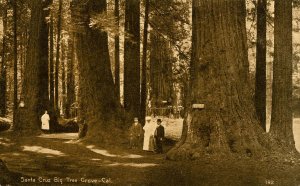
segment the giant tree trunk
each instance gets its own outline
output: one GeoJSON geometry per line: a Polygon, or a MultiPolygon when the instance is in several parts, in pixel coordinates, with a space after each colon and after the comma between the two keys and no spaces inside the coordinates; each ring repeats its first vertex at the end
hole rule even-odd
{"type": "Polygon", "coordinates": [[[267,11],[266,0],[258,0],[257,7],[257,33],[256,54],[256,71],[255,92],[255,104],[257,115],[261,123],[262,128],[266,131],[266,15],[267,11]]]}
{"type": "Polygon", "coordinates": [[[13,36],[14,42],[14,91],[13,108],[13,119],[15,122],[13,123],[17,123],[16,116],[18,105],[18,51],[17,34],[17,10],[18,10],[17,6],[17,2],[15,0],[13,3],[13,22],[14,27],[13,30],[14,38],[13,36]]]}
{"type": "Polygon", "coordinates": [[[145,18],[144,22],[143,41],[142,64],[142,68],[141,89],[141,112],[140,110],[141,122],[143,126],[145,123],[146,110],[147,94],[147,58],[148,40],[148,32],[149,14],[149,0],[146,0],[145,3],[145,18]]]}
{"type": "Polygon", "coordinates": [[[76,52],[78,57],[79,79],[79,102],[80,106],[79,117],[82,122],[88,124],[87,138],[102,143],[117,142],[122,132],[118,131],[118,138],[114,135],[119,125],[119,114],[118,110],[120,105],[116,95],[110,63],[108,47],[108,37],[106,32],[89,27],[89,19],[92,14],[106,12],[106,0],[90,0],[87,4],[85,0],[73,0],[71,5],[72,21],[74,25],[76,52]]]}
{"type": "Polygon", "coordinates": [[[74,64],[74,57],[75,53],[74,48],[74,37],[72,32],[71,35],[68,41],[68,45],[67,64],[67,87],[66,106],[66,117],[69,118],[71,117],[71,106],[75,101],[75,89],[74,64]]]}
{"type": "Polygon", "coordinates": [[[125,5],[125,30],[126,34],[124,46],[124,105],[125,109],[129,115],[129,118],[133,119],[133,117],[139,117],[140,111],[140,0],[126,0],[125,5]]]}
{"type": "MultiPolygon", "coordinates": [[[[115,79],[116,95],[118,100],[120,101],[120,47],[119,32],[115,37],[115,79]]],[[[116,20],[117,28],[119,31],[119,0],[115,0],[115,8],[114,13],[116,20]]]]}
{"type": "MultiPolygon", "coordinates": [[[[49,40],[49,72],[49,86],[50,92],[49,90],[50,96],[50,107],[53,111],[55,103],[54,86],[55,88],[54,76],[54,30],[53,15],[53,11],[51,11],[49,27],[49,35],[50,33],[49,40]]],[[[53,3],[53,0],[51,0],[51,3],[53,3]]]]}
{"type": "MultiPolygon", "coordinates": [[[[166,107],[166,104],[172,102],[172,70],[171,53],[170,46],[166,40],[160,35],[156,32],[152,30],[150,38],[151,42],[150,65],[150,76],[151,96],[150,96],[152,108],[157,108],[166,107]]],[[[153,110],[157,114],[162,115],[167,114],[161,110],[153,110]]]]}
{"type": "Polygon", "coordinates": [[[48,17],[50,12],[49,7],[51,3],[51,0],[45,0],[43,4],[41,26],[39,29],[40,38],[39,41],[39,45],[40,49],[39,50],[40,54],[39,65],[39,114],[42,115],[45,111],[49,109],[49,93],[48,89],[49,77],[48,72],[49,74],[48,66],[49,68],[48,57],[48,51],[49,53],[48,42],[49,29],[48,25],[47,18],[48,17]]]}
{"type": "Polygon", "coordinates": [[[217,154],[226,154],[237,153],[249,155],[258,154],[263,150],[261,139],[263,131],[259,125],[255,115],[256,114],[249,87],[247,49],[246,39],[245,12],[245,1],[241,0],[230,1],[218,0],[193,0],[193,27],[191,73],[188,108],[184,123],[183,135],[180,142],[168,154],[168,158],[173,159],[189,159],[200,158],[202,154],[208,153],[217,154]],[[199,105],[193,104],[204,104],[204,109],[199,105]]]}
{"type": "Polygon", "coordinates": [[[58,18],[57,25],[57,35],[56,52],[55,70],[55,76],[54,101],[54,109],[56,114],[59,114],[58,102],[59,98],[58,92],[59,86],[59,73],[60,59],[60,55],[61,37],[61,28],[62,10],[62,0],[59,0],[59,6],[58,15],[57,20],[58,18]]]}
{"type": "Polygon", "coordinates": [[[62,43],[61,50],[61,75],[62,73],[61,77],[62,85],[61,84],[62,88],[62,92],[61,107],[61,114],[62,112],[64,116],[65,115],[65,111],[66,97],[66,65],[65,61],[66,57],[66,52],[65,47],[66,49],[65,43],[62,43]]]}
{"type": "Polygon", "coordinates": [[[281,146],[289,148],[294,150],[295,146],[293,135],[293,125],[292,102],[292,0],[287,0],[283,1],[275,1],[275,11],[274,34],[274,52],[273,75],[273,84],[271,122],[270,133],[277,141],[281,146]]]}
{"type": "Polygon", "coordinates": [[[6,40],[7,34],[7,11],[6,6],[4,6],[3,13],[3,18],[2,16],[3,24],[3,29],[2,48],[2,58],[1,63],[0,82],[0,116],[2,116],[2,117],[6,115],[6,88],[7,80],[6,75],[7,67],[6,60],[7,38],[6,40]]]}
{"type": "Polygon", "coordinates": [[[41,113],[45,109],[46,101],[46,97],[48,90],[48,83],[47,79],[48,75],[47,70],[44,68],[48,69],[48,58],[44,56],[47,55],[47,41],[41,41],[46,39],[45,33],[47,29],[42,27],[46,27],[44,16],[46,15],[45,9],[48,5],[47,2],[43,2],[38,0],[33,0],[31,6],[31,12],[30,31],[28,47],[27,52],[27,58],[24,71],[23,94],[23,99],[25,104],[25,108],[18,108],[17,117],[17,122],[14,126],[16,130],[29,131],[34,132],[39,130],[41,113]]]}

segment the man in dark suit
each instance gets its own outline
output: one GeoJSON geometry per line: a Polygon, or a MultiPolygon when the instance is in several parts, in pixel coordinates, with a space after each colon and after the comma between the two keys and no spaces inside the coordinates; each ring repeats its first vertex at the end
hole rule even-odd
{"type": "Polygon", "coordinates": [[[161,119],[157,119],[157,125],[158,125],[155,131],[154,136],[156,144],[156,153],[163,153],[162,143],[165,135],[164,129],[165,128],[161,125],[162,121],[161,119]]]}
{"type": "Polygon", "coordinates": [[[141,145],[141,139],[144,139],[142,138],[143,132],[143,130],[141,125],[138,121],[138,117],[134,118],[134,122],[132,126],[131,126],[129,130],[130,138],[130,148],[139,148],[141,145]]]}

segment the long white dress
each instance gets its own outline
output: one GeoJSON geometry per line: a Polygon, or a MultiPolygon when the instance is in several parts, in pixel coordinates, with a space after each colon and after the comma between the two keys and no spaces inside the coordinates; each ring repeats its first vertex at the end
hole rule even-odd
{"type": "Polygon", "coordinates": [[[154,149],[150,149],[150,137],[154,135],[155,129],[156,129],[154,123],[153,124],[150,120],[150,122],[146,122],[145,126],[143,128],[145,132],[144,133],[144,137],[143,150],[150,151],[148,150],[152,150],[154,149]]]}
{"type": "Polygon", "coordinates": [[[49,122],[50,120],[50,116],[49,115],[45,113],[41,118],[41,120],[42,124],[41,129],[46,130],[50,130],[49,122]]]}

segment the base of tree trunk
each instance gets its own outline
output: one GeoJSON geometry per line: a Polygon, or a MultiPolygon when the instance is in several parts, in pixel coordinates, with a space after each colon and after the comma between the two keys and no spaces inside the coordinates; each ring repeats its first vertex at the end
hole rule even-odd
{"type": "Polygon", "coordinates": [[[253,123],[244,121],[228,122],[223,123],[223,121],[218,119],[219,118],[218,114],[200,113],[202,111],[188,111],[184,120],[182,138],[167,154],[167,159],[172,160],[191,160],[203,158],[203,157],[208,155],[219,156],[231,156],[254,157],[259,157],[264,156],[272,151],[281,152],[268,135],[267,133],[264,133],[257,123],[253,119],[253,123]],[[225,130],[223,125],[231,125],[231,130],[225,130]],[[196,115],[201,116],[201,119],[206,122],[199,124],[202,120],[198,120],[196,115]],[[205,119],[206,116],[209,120],[205,119]]]}
{"type": "Polygon", "coordinates": [[[100,131],[96,133],[92,132],[91,134],[89,131],[91,128],[92,130],[94,129],[89,126],[87,131],[86,136],[84,139],[86,142],[103,146],[115,145],[119,146],[125,143],[129,142],[129,137],[127,137],[126,132],[123,131],[123,130],[116,128],[114,128],[110,127],[104,130],[100,131]]]}
{"type": "Polygon", "coordinates": [[[237,151],[233,151],[225,147],[223,149],[219,148],[220,149],[214,149],[209,147],[205,148],[202,147],[197,144],[186,142],[186,139],[181,139],[167,154],[166,159],[171,160],[177,161],[188,160],[193,160],[202,159],[206,157],[211,158],[213,157],[218,158],[224,157],[239,158],[253,158],[260,159],[271,158],[275,158],[279,160],[277,161],[289,160],[293,161],[300,160],[300,153],[296,150],[295,145],[288,144],[284,144],[281,140],[277,140],[269,134],[265,133],[260,136],[260,140],[258,146],[253,148],[244,148],[244,150],[237,151]]]}

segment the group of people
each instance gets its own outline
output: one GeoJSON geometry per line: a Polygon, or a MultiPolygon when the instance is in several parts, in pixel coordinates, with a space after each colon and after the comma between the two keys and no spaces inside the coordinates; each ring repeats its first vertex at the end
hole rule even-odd
{"type": "MultiPolygon", "coordinates": [[[[130,137],[130,148],[139,148],[142,143],[142,139],[143,141],[143,150],[148,151],[152,151],[158,153],[163,153],[163,141],[165,134],[164,127],[160,124],[162,124],[162,120],[161,119],[157,119],[157,124],[151,122],[151,117],[146,117],[146,122],[144,126],[145,127],[142,127],[138,120],[138,118],[134,118],[134,122],[129,131],[130,137]]],[[[41,123],[42,123],[41,128],[45,134],[50,132],[50,117],[47,111],[45,111],[41,118],[41,123]]]]}
{"type": "Polygon", "coordinates": [[[143,141],[143,150],[148,151],[152,151],[158,153],[163,153],[163,142],[165,134],[164,127],[160,124],[162,124],[162,120],[161,119],[157,119],[157,124],[151,122],[151,117],[146,117],[146,122],[144,126],[145,127],[142,127],[138,120],[138,118],[134,118],[134,122],[132,126],[131,126],[129,130],[130,138],[130,148],[139,148],[142,143],[142,139],[143,141]]]}

